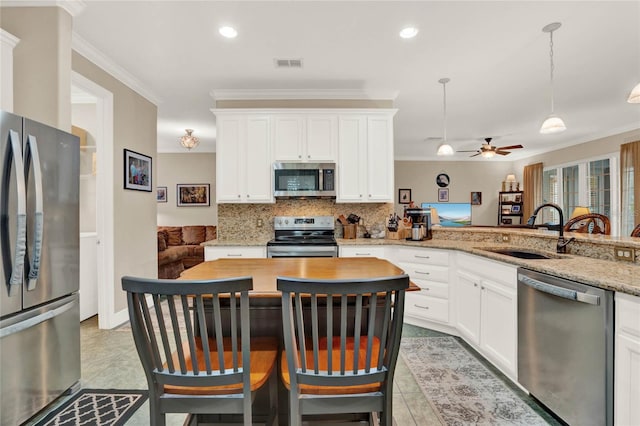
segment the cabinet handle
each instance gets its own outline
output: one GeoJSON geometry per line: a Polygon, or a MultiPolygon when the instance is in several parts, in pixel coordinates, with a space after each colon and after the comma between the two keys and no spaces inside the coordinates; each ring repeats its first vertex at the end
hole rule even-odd
{"type": "Polygon", "coordinates": [[[483,286],[481,286],[481,290],[484,290],[486,288],[483,286]]]}
{"type": "Polygon", "coordinates": [[[300,155],[298,155],[298,158],[300,159],[303,157],[300,155]]]}
{"type": "Polygon", "coordinates": [[[431,273],[427,272],[419,271],[414,271],[418,274],[428,275],[431,273]]]}
{"type": "Polygon", "coordinates": [[[362,198],[362,194],[360,194],[359,197],[362,198]]]}
{"type": "Polygon", "coordinates": [[[309,159],[312,157],[309,155],[306,157],[309,159]]]}
{"type": "Polygon", "coordinates": [[[368,253],[355,253],[357,257],[358,256],[369,256],[372,254],[368,253]]]}
{"type": "Polygon", "coordinates": [[[240,257],[243,255],[241,254],[235,254],[229,253],[228,252],[227,257],[240,257]]]}
{"type": "Polygon", "coordinates": [[[418,305],[419,304],[414,304],[415,307],[427,310],[430,308],[428,306],[418,305]]]}
{"type": "Polygon", "coordinates": [[[247,198],[250,198],[250,196],[251,195],[247,194],[247,198]]]}
{"type": "Polygon", "coordinates": [[[430,259],[430,256],[414,255],[415,258],[430,259]]]}
{"type": "Polygon", "coordinates": [[[474,287],[477,287],[479,285],[476,283],[474,283],[474,287]]]}
{"type": "Polygon", "coordinates": [[[371,197],[371,194],[368,194],[369,197],[371,197]]]}
{"type": "Polygon", "coordinates": [[[237,197],[240,198],[241,198],[241,195],[239,193],[237,197]]]}

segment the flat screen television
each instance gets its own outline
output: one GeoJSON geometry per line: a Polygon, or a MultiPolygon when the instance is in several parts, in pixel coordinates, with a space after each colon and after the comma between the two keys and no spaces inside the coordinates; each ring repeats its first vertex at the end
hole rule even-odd
{"type": "Polygon", "coordinates": [[[432,203],[421,203],[421,208],[429,208],[431,207],[436,209],[440,220],[440,225],[444,227],[453,227],[470,226],[472,222],[472,209],[470,203],[442,203],[434,202],[432,203]]]}

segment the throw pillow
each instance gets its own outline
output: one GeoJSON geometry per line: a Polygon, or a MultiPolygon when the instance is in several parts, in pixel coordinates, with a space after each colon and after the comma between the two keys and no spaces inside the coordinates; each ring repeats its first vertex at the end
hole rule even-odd
{"type": "Polygon", "coordinates": [[[217,237],[217,230],[216,226],[206,226],[205,229],[205,241],[215,240],[217,237]]]}
{"type": "Polygon", "coordinates": [[[182,237],[184,244],[189,245],[198,245],[205,241],[205,226],[182,226],[182,237]]]}
{"type": "Polygon", "coordinates": [[[158,252],[160,252],[166,250],[167,246],[166,241],[167,237],[167,233],[164,231],[159,231],[157,232],[157,236],[158,252]]]}
{"type": "Polygon", "coordinates": [[[183,244],[182,237],[182,227],[178,226],[176,227],[170,226],[172,227],[164,227],[163,231],[167,232],[168,237],[167,240],[167,246],[177,246],[183,244]]]}

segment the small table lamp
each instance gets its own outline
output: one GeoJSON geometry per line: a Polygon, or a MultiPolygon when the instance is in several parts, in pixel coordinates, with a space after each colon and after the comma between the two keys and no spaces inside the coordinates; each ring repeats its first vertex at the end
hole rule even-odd
{"type": "Polygon", "coordinates": [[[517,191],[518,187],[516,180],[515,174],[509,174],[506,176],[505,183],[505,191],[517,191]]]}

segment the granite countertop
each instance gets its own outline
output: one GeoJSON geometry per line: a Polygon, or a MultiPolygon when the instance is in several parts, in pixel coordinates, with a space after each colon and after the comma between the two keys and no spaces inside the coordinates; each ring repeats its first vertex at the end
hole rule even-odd
{"type": "MultiPolygon", "coordinates": [[[[404,240],[374,239],[338,239],[338,246],[369,245],[396,245],[400,246],[455,250],[461,251],[540,272],[577,281],[602,288],[640,296],[640,268],[636,263],[595,259],[593,258],[575,255],[557,255],[553,252],[517,247],[507,244],[498,244],[491,242],[451,240],[441,240],[435,239],[416,242],[404,240]],[[522,259],[502,254],[492,252],[486,250],[495,248],[514,249],[544,253],[556,258],[548,259],[522,259]]],[[[557,235],[553,238],[557,239],[557,235]]]]}
{"type": "MultiPolygon", "coordinates": [[[[564,236],[577,238],[575,242],[568,246],[570,254],[557,256],[554,249],[559,233],[542,230],[489,227],[439,228],[433,227],[433,239],[417,242],[402,240],[364,238],[348,239],[337,239],[338,246],[377,245],[393,245],[452,250],[457,250],[544,273],[581,282],[602,288],[640,296],[640,238],[620,237],[571,233],[564,236]],[[492,248],[515,248],[519,250],[538,252],[550,255],[552,259],[522,259],[486,250],[492,248]],[[635,262],[629,262],[614,260],[614,247],[627,247],[635,250],[635,262]],[[501,237],[505,235],[510,236],[510,242],[504,244],[501,237]]],[[[201,246],[225,247],[232,246],[265,247],[269,239],[248,239],[213,240],[202,243],[201,246]]]]}

